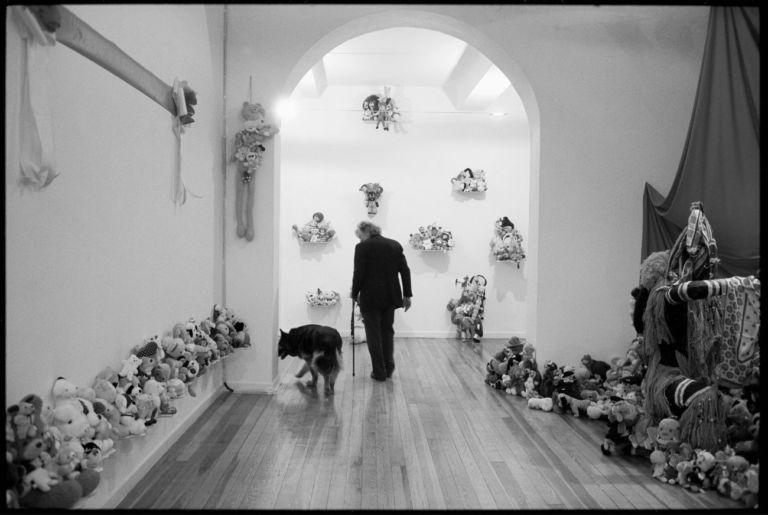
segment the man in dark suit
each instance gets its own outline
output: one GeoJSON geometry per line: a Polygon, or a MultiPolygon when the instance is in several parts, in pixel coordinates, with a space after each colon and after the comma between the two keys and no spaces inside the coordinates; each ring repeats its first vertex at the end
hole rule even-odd
{"type": "Polygon", "coordinates": [[[372,371],[371,376],[374,380],[382,381],[391,376],[395,368],[393,353],[394,323],[394,310],[403,307],[406,312],[410,308],[412,295],[410,271],[400,243],[381,235],[381,229],[376,225],[368,221],[362,221],[357,225],[356,234],[361,240],[355,247],[353,276],[351,297],[358,302],[365,329],[368,348],[371,358],[372,371]]]}

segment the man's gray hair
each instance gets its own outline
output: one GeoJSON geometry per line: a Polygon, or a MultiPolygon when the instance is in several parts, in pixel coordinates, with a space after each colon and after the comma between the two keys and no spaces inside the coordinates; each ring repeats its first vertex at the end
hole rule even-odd
{"type": "Polygon", "coordinates": [[[359,222],[357,227],[359,231],[360,231],[371,236],[377,235],[381,235],[381,228],[377,225],[369,221],[364,220],[364,221],[359,222]]]}

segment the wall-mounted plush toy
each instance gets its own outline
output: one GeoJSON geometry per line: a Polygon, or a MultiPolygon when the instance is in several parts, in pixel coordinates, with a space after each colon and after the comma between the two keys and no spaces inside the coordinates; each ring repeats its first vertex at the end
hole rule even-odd
{"type": "Polygon", "coordinates": [[[330,222],[326,220],[323,212],[316,212],[312,215],[312,219],[308,222],[300,229],[295,223],[292,228],[300,242],[305,243],[326,243],[334,237],[336,231],[330,226],[330,222]]]}
{"type": "Polygon", "coordinates": [[[518,268],[522,260],[526,258],[522,245],[523,238],[512,222],[508,217],[504,216],[496,220],[494,228],[494,235],[490,242],[490,246],[497,261],[510,261],[516,263],[518,268]]]}
{"type": "Polygon", "coordinates": [[[236,232],[238,237],[251,241],[254,237],[253,220],[254,185],[254,175],[261,165],[263,160],[263,154],[266,149],[263,142],[280,132],[277,127],[265,123],[266,113],[262,105],[257,103],[243,102],[241,113],[244,128],[235,135],[235,152],[233,159],[237,162],[238,174],[236,181],[236,194],[235,203],[237,227],[236,232]]]}
{"type": "Polygon", "coordinates": [[[365,121],[376,121],[376,130],[381,126],[384,131],[389,131],[389,124],[396,122],[395,117],[400,114],[393,99],[390,96],[390,86],[384,86],[384,95],[379,95],[373,94],[366,97],[362,104],[363,113],[362,118],[365,121]]]}
{"type": "Polygon", "coordinates": [[[429,251],[448,251],[453,249],[454,243],[452,232],[435,223],[425,226],[420,226],[416,232],[409,235],[409,244],[414,248],[418,250],[429,251]]]}
{"type": "Polygon", "coordinates": [[[307,304],[314,307],[330,307],[336,305],[340,299],[340,294],[333,290],[325,291],[319,288],[315,291],[308,291],[305,295],[307,304]]]}
{"type": "Polygon", "coordinates": [[[484,170],[473,170],[469,168],[465,168],[454,177],[451,180],[453,190],[460,192],[483,192],[487,190],[487,184],[484,170]]]}
{"type": "Polygon", "coordinates": [[[379,206],[379,200],[384,188],[378,183],[365,183],[358,190],[364,192],[365,198],[365,203],[369,215],[372,216],[376,214],[379,206]]]}

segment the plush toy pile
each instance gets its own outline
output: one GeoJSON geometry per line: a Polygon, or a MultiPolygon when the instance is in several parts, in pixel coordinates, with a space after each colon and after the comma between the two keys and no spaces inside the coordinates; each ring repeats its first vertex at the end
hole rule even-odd
{"type": "Polygon", "coordinates": [[[451,180],[453,190],[460,192],[483,192],[487,190],[487,186],[485,174],[484,170],[473,170],[469,168],[465,168],[454,177],[451,180]]]}
{"type": "Polygon", "coordinates": [[[317,212],[312,215],[312,219],[301,228],[294,224],[292,228],[299,240],[304,243],[325,243],[331,240],[335,234],[335,230],[330,227],[330,223],[324,219],[324,216],[321,212],[317,212]]]}
{"type": "Polygon", "coordinates": [[[475,275],[471,277],[466,276],[461,279],[456,279],[455,283],[461,287],[461,296],[457,299],[451,299],[447,306],[450,316],[451,322],[456,325],[457,338],[465,340],[471,339],[475,342],[479,342],[483,335],[483,327],[485,292],[487,284],[486,278],[481,275],[475,275]]]}
{"type": "Polygon", "coordinates": [[[519,269],[520,263],[526,257],[522,246],[523,238],[515,228],[513,222],[510,221],[508,217],[505,216],[496,220],[494,229],[495,233],[490,243],[493,254],[498,261],[511,261],[516,263],[519,269]]]}
{"type": "Polygon", "coordinates": [[[45,403],[39,395],[30,394],[6,409],[6,496],[8,508],[70,509],[83,497],[93,492],[99,484],[103,461],[116,453],[116,441],[123,438],[140,437],[162,417],[173,416],[177,411],[173,400],[188,394],[195,397],[195,379],[206,371],[211,364],[239,348],[251,346],[246,323],[231,311],[216,304],[210,316],[199,322],[193,318],[176,324],[164,336],[154,335],[132,348],[128,356],[115,367],[108,366],[96,375],[91,385],[77,385],[63,377],[55,378],[51,390],[51,403],[45,403]]]}
{"type": "Polygon", "coordinates": [[[314,307],[330,307],[336,305],[340,299],[340,294],[334,290],[324,291],[319,288],[315,291],[308,291],[305,296],[308,304],[314,307]]]}
{"type": "Polygon", "coordinates": [[[560,365],[546,360],[540,374],[523,341],[515,337],[486,364],[485,384],[528,399],[529,408],[604,421],[607,430],[601,448],[604,456],[631,455],[649,458],[649,473],[661,482],[689,489],[694,492],[715,491],[750,508],[758,507],[759,483],[759,361],[760,281],[758,276],[717,278],[717,247],[701,204],[692,203],[688,224],[670,250],[652,253],[641,263],[639,285],[632,290],[632,322],[637,334],[622,355],[603,361],[585,353],[578,365],[560,365]]]}
{"type": "Polygon", "coordinates": [[[418,250],[437,251],[448,251],[453,249],[454,245],[453,237],[451,231],[444,229],[435,223],[425,226],[420,226],[417,232],[409,235],[409,244],[414,248],[418,250]]]}

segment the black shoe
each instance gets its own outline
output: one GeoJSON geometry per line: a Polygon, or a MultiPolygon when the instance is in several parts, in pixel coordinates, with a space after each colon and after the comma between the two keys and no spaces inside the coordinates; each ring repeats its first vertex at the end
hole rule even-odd
{"type": "Polygon", "coordinates": [[[373,372],[371,372],[370,377],[375,380],[378,381],[383,382],[387,379],[385,378],[379,378],[375,376],[373,372]]]}
{"type": "Polygon", "coordinates": [[[393,373],[395,369],[394,365],[390,370],[387,371],[387,378],[391,378],[393,373]]]}

